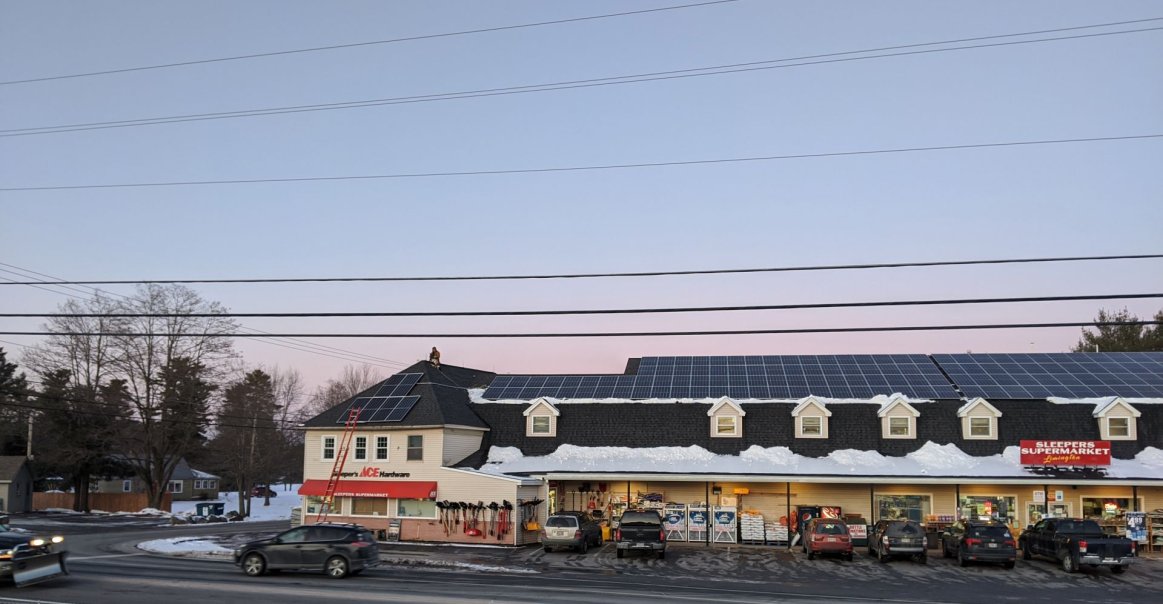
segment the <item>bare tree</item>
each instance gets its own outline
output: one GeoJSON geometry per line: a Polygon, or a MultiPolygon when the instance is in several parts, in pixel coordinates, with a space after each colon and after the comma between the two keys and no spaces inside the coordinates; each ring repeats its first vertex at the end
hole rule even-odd
{"type": "Polygon", "coordinates": [[[379,370],[369,365],[364,364],[356,366],[351,365],[345,366],[343,371],[339,377],[328,380],[324,385],[319,386],[311,396],[307,406],[308,418],[317,415],[341,403],[385,378],[379,370]]]}
{"type": "MultiPolygon", "coordinates": [[[[119,351],[115,348],[113,337],[107,334],[117,330],[120,324],[119,319],[108,317],[81,317],[51,316],[43,326],[44,330],[54,334],[25,351],[22,357],[23,363],[39,374],[45,375],[62,370],[68,370],[72,386],[95,392],[109,377],[114,368],[114,360],[119,351]],[[94,333],[99,335],[66,335],[65,334],[94,333]]],[[[107,314],[117,311],[115,302],[98,291],[93,298],[85,300],[68,300],[58,307],[58,314],[107,314]]]]}

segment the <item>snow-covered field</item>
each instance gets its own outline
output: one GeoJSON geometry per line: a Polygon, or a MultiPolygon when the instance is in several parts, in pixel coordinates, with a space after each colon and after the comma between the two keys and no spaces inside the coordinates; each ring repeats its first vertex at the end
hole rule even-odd
{"type": "MultiPolygon", "coordinates": [[[[155,553],[192,557],[229,558],[233,548],[223,545],[219,538],[185,537],[176,537],[149,541],[138,544],[139,549],[155,553]]],[[[297,494],[298,484],[291,485],[272,485],[272,489],[278,495],[269,499],[269,505],[264,505],[265,498],[251,497],[251,515],[240,523],[231,523],[239,528],[239,534],[250,535],[244,524],[250,522],[291,519],[291,509],[299,506],[301,501],[297,494]]],[[[171,514],[177,517],[188,517],[194,515],[198,501],[181,501],[173,503],[171,514]]],[[[238,511],[238,494],[222,492],[215,501],[225,503],[225,512],[238,511]]]]}

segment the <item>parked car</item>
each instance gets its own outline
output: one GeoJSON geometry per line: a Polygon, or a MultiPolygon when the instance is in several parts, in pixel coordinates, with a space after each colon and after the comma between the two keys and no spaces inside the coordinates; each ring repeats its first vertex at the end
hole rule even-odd
{"type": "Polygon", "coordinates": [[[250,542],[235,550],[233,555],[234,561],[248,576],[259,576],[270,570],[311,570],[322,571],[330,577],[338,579],[357,574],[380,563],[378,546],[373,534],[367,529],[357,524],[321,523],[292,528],[268,539],[250,542]]]}
{"type": "Polygon", "coordinates": [[[895,520],[880,520],[875,524],[869,537],[869,555],[875,555],[879,561],[886,562],[893,558],[908,557],[922,564],[927,564],[926,534],[923,527],[918,523],[911,520],[899,519],[895,520]]]}
{"type": "Polygon", "coordinates": [[[558,512],[548,517],[543,528],[541,538],[543,548],[545,552],[550,552],[555,547],[567,547],[578,551],[583,554],[587,553],[589,545],[600,546],[604,543],[600,525],[587,514],[583,512],[558,512]]]}
{"type": "Polygon", "coordinates": [[[257,485],[252,488],[251,495],[253,497],[277,497],[277,493],[267,485],[257,485]]]}
{"type": "Polygon", "coordinates": [[[1120,537],[1107,537],[1098,523],[1092,520],[1051,518],[1042,520],[1023,531],[1019,539],[1024,559],[1030,560],[1035,554],[1057,559],[1067,573],[1075,572],[1084,564],[1092,567],[1107,566],[1116,574],[1124,572],[1136,559],[1136,542],[1120,537]]]}
{"type": "Polygon", "coordinates": [[[844,560],[851,561],[853,557],[853,546],[848,527],[842,520],[823,518],[813,518],[805,525],[802,541],[803,548],[809,560],[814,559],[816,555],[829,554],[836,554],[841,556],[844,560]]]}
{"type": "Polygon", "coordinates": [[[635,509],[626,511],[622,514],[618,528],[615,532],[616,554],[617,558],[623,558],[627,551],[643,551],[657,553],[659,559],[665,558],[666,546],[666,538],[661,515],[657,510],[635,509]]]}
{"type": "Polygon", "coordinates": [[[942,553],[945,558],[956,557],[962,567],[967,566],[972,562],[1001,563],[1007,570],[1014,567],[1017,553],[1016,542],[1008,526],[1003,523],[992,521],[960,521],[949,526],[940,536],[942,553]]]}
{"type": "Polygon", "coordinates": [[[0,523],[0,579],[10,580],[18,587],[46,581],[69,574],[65,562],[68,553],[64,548],[64,538],[59,535],[45,536],[19,529],[8,527],[6,515],[4,521],[0,523]]]}

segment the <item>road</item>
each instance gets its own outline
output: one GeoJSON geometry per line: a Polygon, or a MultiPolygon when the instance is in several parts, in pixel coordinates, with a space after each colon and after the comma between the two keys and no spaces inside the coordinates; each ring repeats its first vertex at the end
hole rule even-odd
{"type": "Polygon", "coordinates": [[[91,604],[204,604],[209,601],[258,603],[383,602],[449,603],[506,602],[586,603],[637,602],[947,602],[951,603],[1004,602],[1040,603],[1163,602],[1163,560],[1145,561],[1119,577],[1100,569],[1068,575],[1050,561],[1021,561],[1010,571],[995,567],[962,568],[937,556],[923,566],[905,560],[883,564],[859,554],[853,563],[825,559],[808,561],[800,552],[739,546],[708,548],[686,544],[672,546],[666,560],[638,557],[617,559],[611,544],[589,554],[545,553],[537,549],[422,547],[385,543],[382,566],[340,581],[309,573],[283,573],[255,578],[246,577],[229,561],[178,558],[148,554],[134,548],[140,541],[185,535],[271,533],[287,526],[285,522],[238,525],[77,527],[69,533],[70,577],[21,589],[7,587],[0,591],[0,602],[91,604]]]}

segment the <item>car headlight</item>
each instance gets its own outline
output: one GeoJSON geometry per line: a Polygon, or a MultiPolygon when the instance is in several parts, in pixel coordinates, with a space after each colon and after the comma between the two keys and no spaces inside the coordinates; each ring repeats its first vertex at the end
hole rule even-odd
{"type": "Polygon", "coordinates": [[[62,543],[64,540],[63,536],[53,536],[51,539],[52,543],[57,544],[62,543]]]}
{"type": "Polygon", "coordinates": [[[33,547],[41,547],[45,545],[46,541],[41,538],[34,538],[29,541],[29,545],[33,547]]]}
{"type": "Polygon", "coordinates": [[[5,550],[0,550],[0,560],[10,560],[13,555],[13,549],[7,549],[5,550]]]}

